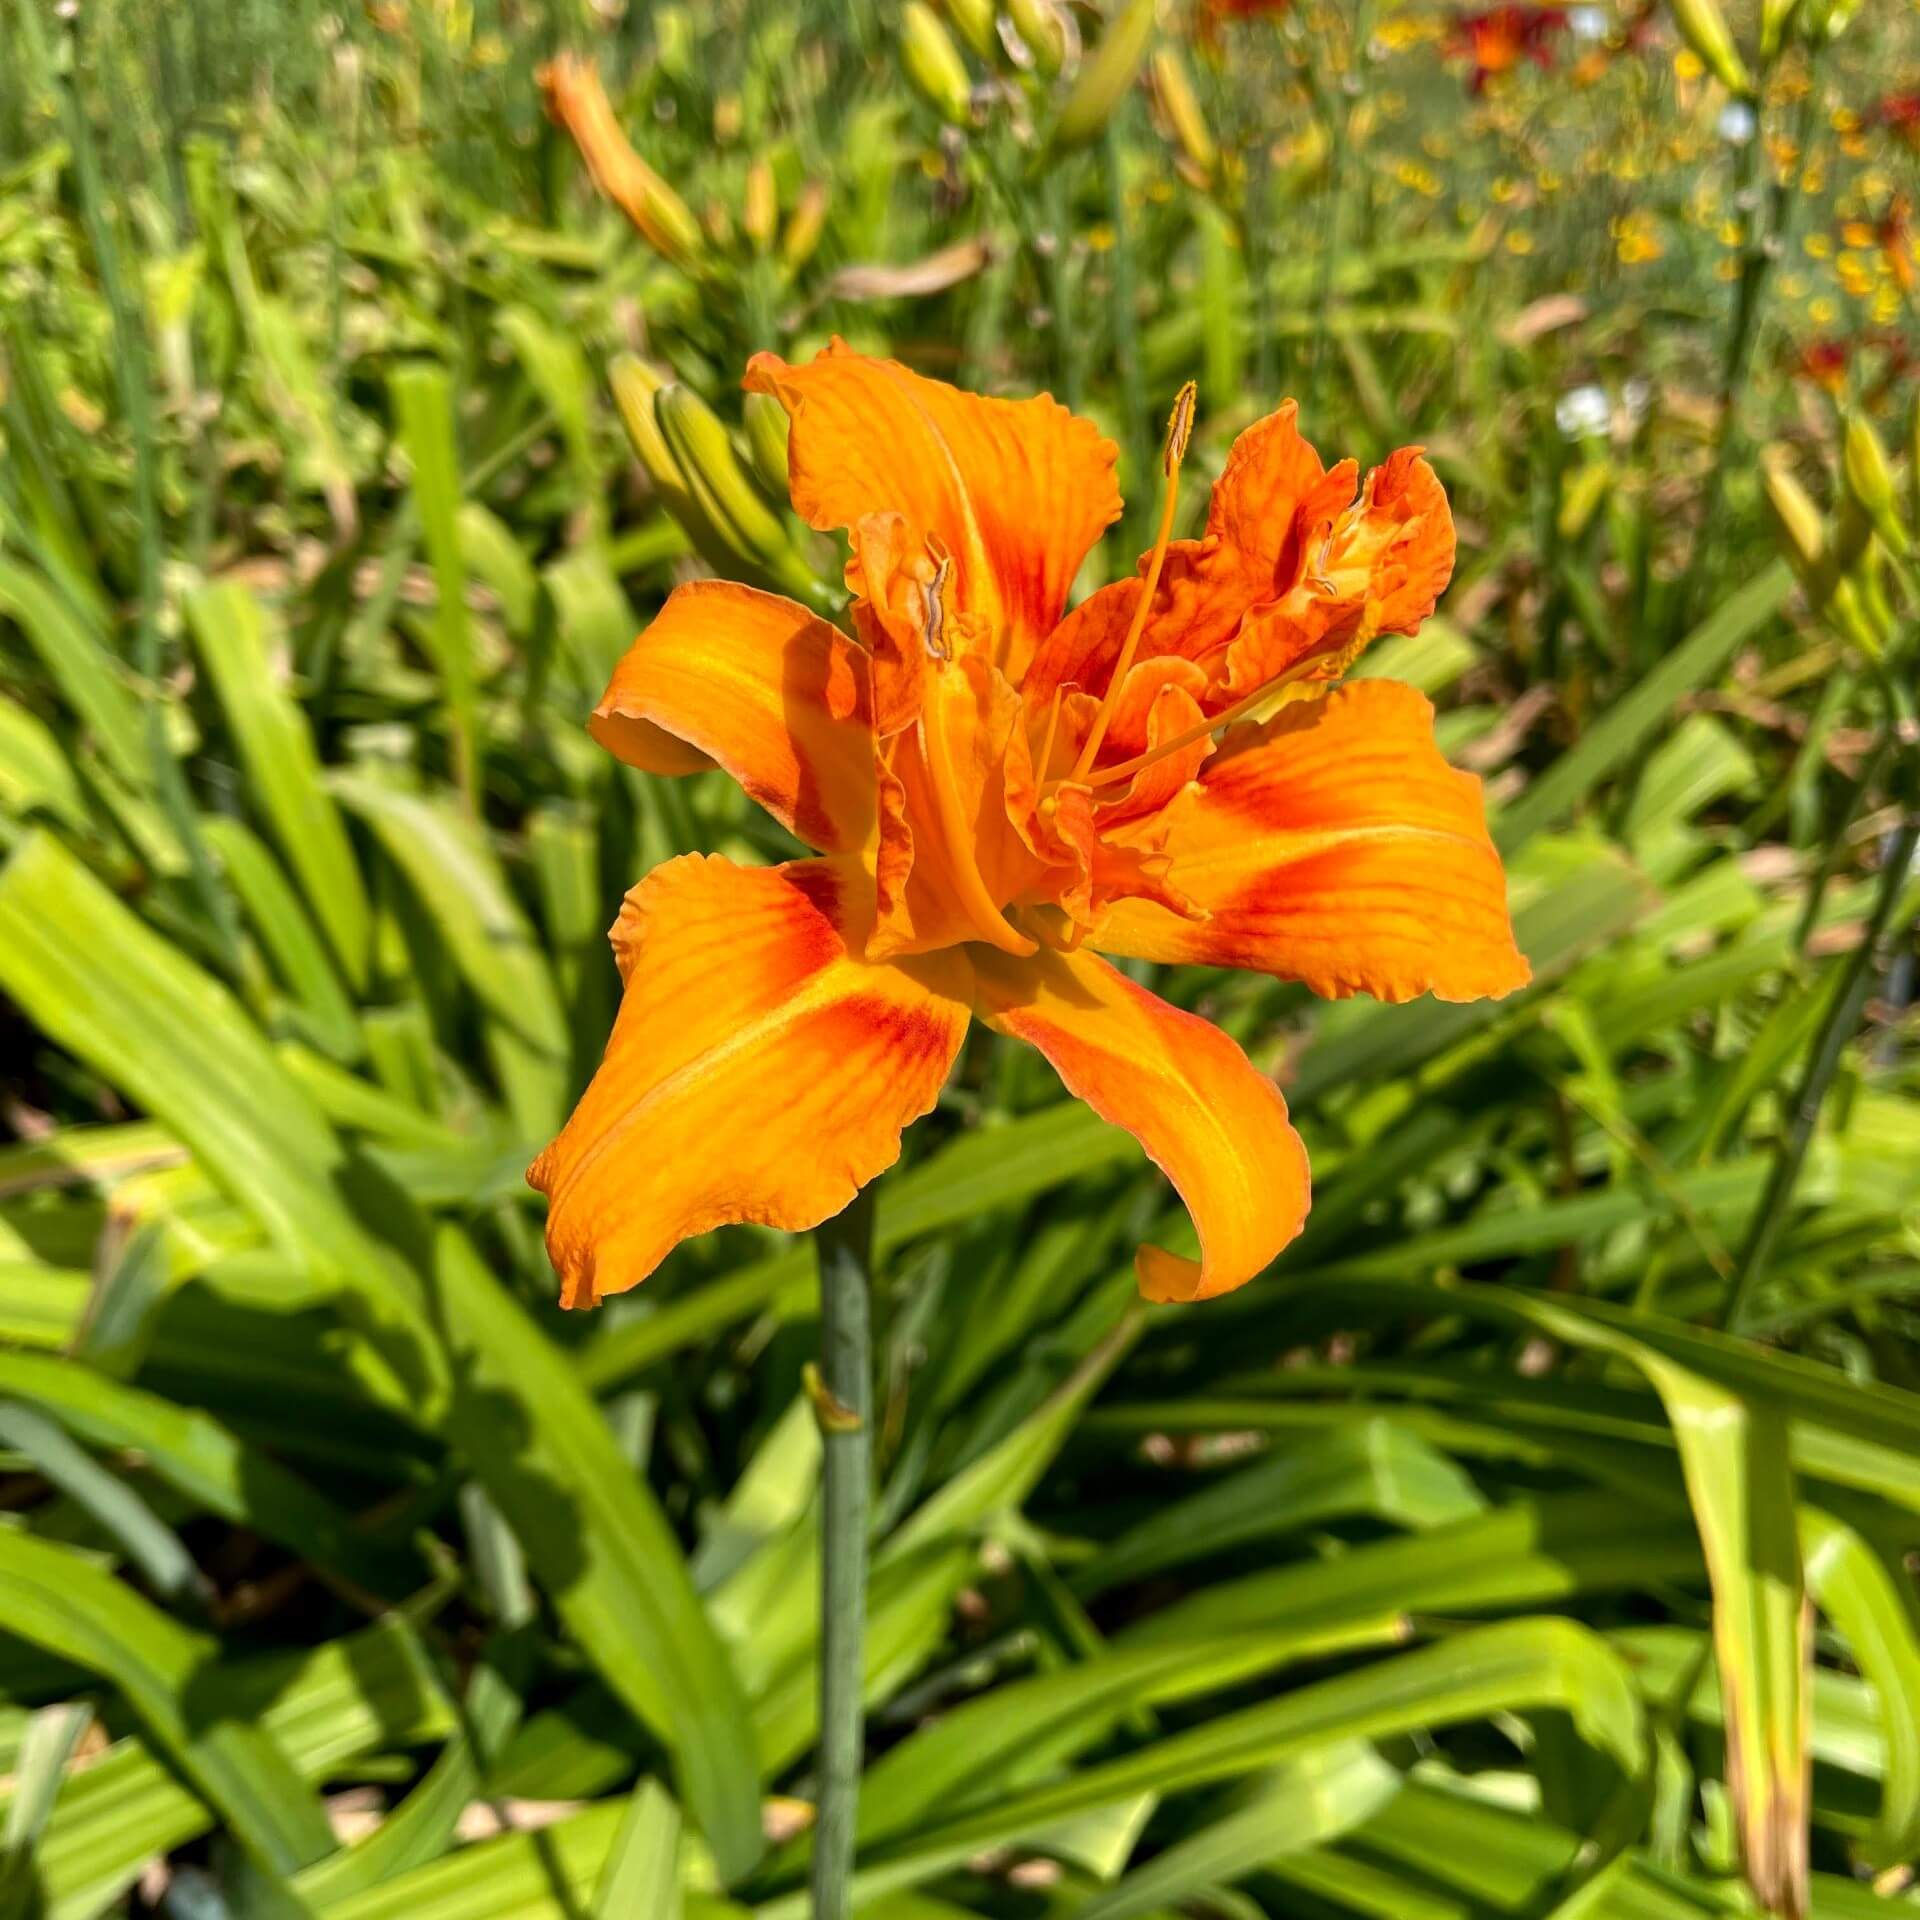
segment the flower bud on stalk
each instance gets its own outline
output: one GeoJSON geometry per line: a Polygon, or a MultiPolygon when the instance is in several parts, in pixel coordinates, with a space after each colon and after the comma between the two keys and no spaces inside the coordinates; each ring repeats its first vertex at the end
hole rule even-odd
{"type": "Polygon", "coordinates": [[[1560,536],[1571,543],[1582,539],[1605,499],[1613,478],[1612,467],[1604,460],[1591,460],[1566,475],[1563,481],[1557,523],[1560,536]]]}
{"type": "Polygon", "coordinates": [[[1839,38],[1859,11],[1860,0],[1807,0],[1807,16],[1805,24],[1809,39],[1819,43],[1830,43],[1839,38]]]}
{"type": "Polygon", "coordinates": [[[757,567],[787,591],[813,604],[820,596],[819,581],[796,548],[786,521],[759,490],[739,459],[725,425],[695,393],[676,382],[662,387],[654,397],[654,416],[687,491],[721,543],[739,558],[757,567]]]}
{"type": "Polygon", "coordinates": [[[801,189],[781,240],[781,258],[789,272],[795,272],[811,258],[823,233],[829,205],[829,193],[823,182],[809,181],[801,189]]]}
{"type": "Polygon", "coordinates": [[[1771,449],[1761,457],[1763,496],[1780,544],[1796,574],[1817,603],[1824,596],[1828,584],[1822,577],[1825,563],[1826,539],[1823,518],[1810,496],[1784,465],[1784,457],[1778,449],[1771,449]]]}
{"type": "Polygon", "coordinates": [[[1033,68],[1044,78],[1051,79],[1059,74],[1077,48],[1077,34],[1071,18],[1057,0],[1007,0],[1006,14],[1020,43],[1032,57],[1033,68]]]}
{"type": "Polygon", "coordinates": [[[666,508],[699,542],[698,512],[656,418],[654,401],[666,383],[661,376],[632,354],[620,354],[610,364],[609,379],[615,403],[635,453],[666,508]]]}
{"type": "Polygon", "coordinates": [[[1899,516],[1892,473],[1876,433],[1861,413],[1852,413],[1847,422],[1844,445],[1843,472],[1847,491],[1892,553],[1904,557],[1911,542],[1899,516]]]}
{"type": "Polygon", "coordinates": [[[1898,634],[1899,620],[1887,589],[1887,549],[1876,541],[1869,544],[1854,577],[1863,611],[1874,632],[1882,651],[1891,646],[1898,634]]]}
{"type": "Polygon", "coordinates": [[[1167,44],[1153,54],[1151,69],[1156,98],[1184,156],[1205,180],[1211,183],[1218,161],[1218,150],[1208,127],[1185,66],[1176,48],[1167,44]]]}
{"type": "Polygon", "coordinates": [[[1848,579],[1841,579],[1835,584],[1825,611],[1848,639],[1871,659],[1879,660],[1883,650],[1874,628],[1863,607],[1860,594],[1854,582],[1848,579]]]}
{"type": "Polygon", "coordinates": [[[1785,42],[1787,33],[1800,9],[1801,0],[1763,0],[1760,31],[1760,50],[1763,61],[1770,61],[1777,56],[1785,42]]]}
{"type": "Polygon", "coordinates": [[[778,498],[788,497],[790,490],[789,441],[789,421],[784,407],[771,395],[756,392],[746,394],[744,406],[746,437],[756,471],[770,494],[778,498]]]}
{"type": "Polygon", "coordinates": [[[910,83],[946,121],[962,128],[972,123],[971,84],[964,62],[941,21],[921,0],[908,0],[900,14],[899,47],[902,66],[910,83]]]}
{"type": "Polygon", "coordinates": [[[1061,152],[1086,144],[1101,134],[1138,73],[1154,26],[1156,0],[1131,0],[1108,24],[1106,32],[1082,66],[1056,120],[1052,136],[1052,146],[1061,152]]]}
{"type": "Polygon", "coordinates": [[[654,249],[679,266],[690,268],[702,262],[706,248],[699,224],[674,189],[633,150],[621,129],[593,65],[570,55],[563,55],[543,67],[538,75],[548,116],[569,133],[601,191],[616,204],[654,249]]]}
{"type": "Polygon", "coordinates": [[[1750,98],[1754,91],[1752,79],[1741,57],[1717,0],[1672,0],[1676,23],[1690,48],[1714,76],[1737,95],[1750,98]]]}
{"type": "Polygon", "coordinates": [[[748,170],[743,198],[741,220],[742,227],[756,252],[765,253],[771,245],[778,227],[778,207],[777,190],[772,167],[765,159],[756,159],[748,170]]]}
{"type": "Polygon", "coordinates": [[[994,0],[944,0],[944,12],[967,46],[982,61],[993,63],[999,50],[994,0]]]}

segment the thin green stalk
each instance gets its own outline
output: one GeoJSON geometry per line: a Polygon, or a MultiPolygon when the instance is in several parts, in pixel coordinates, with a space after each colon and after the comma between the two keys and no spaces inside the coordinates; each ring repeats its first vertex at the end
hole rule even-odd
{"type": "Polygon", "coordinates": [[[1266,243],[1266,220],[1272,196],[1272,163],[1267,141],[1257,137],[1249,156],[1248,175],[1240,221],[1242,263],[1247,282],[1251,315],[1253,380],[1259,406],[1272,405],[1274,390],[1274,330],[1272,316],[1272,289],[1266,243]]]}
{"type": "Polygon", "coordinates": [[[1795,936],[1795,949],[1804,953],[1817,924],[1826,891],[1846,853],[1849,831],[1893,750],[1897,738],[1892,721],[1843,796],[1836,816],[1824,837],[1823,855],[1809,886],[1795,936]]]}
{"type": "Polygon", "coordinates": [[[821,1293],[821,1356],[814,1396],[822,1431],[822,1602],[820,1656],[820,1717],[812,1891],[814,1920],[846,1920],[851,1910],[851,1884],[863,1746],[863,1658],[871,1487],[871,1412],[872,1390],[871,1283],[874,1210],[869,1186],[844,1211],[815,1230],[821,1293]]]}
{"type": "MultiPolygon", "coordinates": [[[[1774,181],[1763,200],[1759,198],[1758,169],[1766,138],[1756,110],[1756,126],[1740,153],[1735,202],[1747,210],[1747,228],[1732,316],[1722,354],[1714,460],[1695,546],[1676,595],[1670,631],[1677,636],[1688,624],[1706,575],[1725,508],[1727,485],[1741,444],[1739,406],[1758,337],[1766,286],[1790,225],[1793,206],[1792,174],[1774,181]]],[[[1802,99],[1795,127],[1795,148],[1804,152],[1817,99],[1816,70],[1802,99]]]]}
{"type": "Polygon", "coordinates": [[[1896,907],[1904,895],[1920,834],[1920,814],[1909,808],[1887,855],[1872,919],[1862,939],[1848,959],[1830,1011],[1796,1094],[1792,1120],[1780,1147],[1730,1284],[1725,1324],[1731,1332],[1745,1332],[1751,1320],[1754,1296],[1791,1210],[1792,1198],[1825,1098],[1847,1044],[1855,1032],[1874,977],[1884,964],[1886,938],[1896,907]]]}
{"type": "Polygon", "coordinates": [[[1149,472],[1152,460],[1138,339],[1137,282],[1131,224],[1126,203],[1124,176],[1124,146],[1118,112],[1107,122],[1104,160],[1108,179],[1111,223],[1113,231],[1111,308],[1114,346],[1127,451],[1134,476],[1149,472]]]}
{"type": "Polygon", "coordinates": [[[1334,94],[1323,93],[1308,69],[1310,87],[1325,121],[1328,138],[1326,186],[1322,194],[1320,247],[1315,298],[1315,319],[1307,382],[1307,417],[1310,423],[1317,418],[1322,388],[1336,274],[1342,247],[1353,168],[1349,165],[1349,139],[1370,33],[1369,7],[1359,0],[1351,24],[1348,70],[1336,77],[1334,94]]]}
{"type": "Polygon", "coordinates": [[[1056,159],[1048,175],[1044,191],[1045,217],[1052,245],[1047,255],[1049,294],[1061,400],[1075,412],[1081,407],[1081,345],[1073,302],[1070,252],[1071,204],[1065,176],[1073,162],[1063,157],[1056,159]]]}

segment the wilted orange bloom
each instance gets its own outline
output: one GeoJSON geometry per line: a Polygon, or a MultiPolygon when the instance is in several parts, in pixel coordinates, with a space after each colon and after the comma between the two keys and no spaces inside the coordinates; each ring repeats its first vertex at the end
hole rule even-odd
{"type": "Polygon", "coordinates": [[[1490,80],[1508,72],[1529,57],[1543,69],[1551,65],[1550,37],[1566,28],[1566,13],[1560,7],[1507,4],[1461,15],[1455,23],[1451,44],[1455,52],[1464,54],[1472,66],[1472,90],[1482,92],[1490,80]]]}
{"type": "Polygon", "coordinates": [[[603,1064],[567,1127],[529,1172],[551,1201],[547,1241],[571,1306],[635,1285],[682,1239],[732,1221],[811,1228],[897,1158],[902,1128],[932,1107],[973,1016],[1036,1047],[1100,1115],[1132,1131],[1181,1193],[1199,1233],[1198,1261],[1149,1246],[1137,1258],[1142,1289],[1155,1300],[1194,1300],[1242,1285],[1295,1236],[1308,1208],[1308,1165],[1279,1091],[1222,1031],[1156,998],[1095,953],[1256,969],[1334,996],[1499,996],[1526,982],[1476,781],[1445,764],[1422,695],[1384,679],[1334,684],[1373,635],[1417,629],[1450,576],[1455,540],[1442,486],[1416,450],[1399,451],[1360,484],[1352,461],[1327,469],[1299,434],[1291,403],[1247,431],[1231,450],[1202,538],[1169,541],[1194,396],[1183,391],[1169,436],[1162,533],[1138,572],[1062,614],[1084,556],[1120,511],[1113,444],[1050,399],[983,399],[836,345],[805,367],[757,355],[745,382],[789,412],[792,502],[812,526],[849,532],[853,638],[796,603],[724,581],[682,585],[624,658],[590,724],[594,737],[633,767],[671,776],[718,764],[819,856],[760,870],[697,854],[663,863],[630,894],[612,934],[626,992],[603,1064]]]}

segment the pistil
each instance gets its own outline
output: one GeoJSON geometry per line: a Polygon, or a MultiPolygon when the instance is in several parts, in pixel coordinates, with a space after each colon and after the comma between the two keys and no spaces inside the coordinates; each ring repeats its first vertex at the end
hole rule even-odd
{"type": "Polygon", "coordinates": [[[1102,745],[1125,680],[1131,668],[1155,596],[1171,536],[1177,507],[1179,472],[1190,439],[1197,396],[1196,384],[1190,380],[1180,389],[1170,415],[1162,462],[1166,488],[1160,524],[1139,600],[1093,724],[1077,758],[1069,782],[1083,783],[1102,745]]]}

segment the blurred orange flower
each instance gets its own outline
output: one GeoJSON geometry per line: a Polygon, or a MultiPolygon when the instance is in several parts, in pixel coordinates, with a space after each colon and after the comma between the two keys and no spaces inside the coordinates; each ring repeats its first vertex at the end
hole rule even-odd
{"type": "Polygon", "coordinates": [[[757,871],[699,854],[665,862],[631,893],[612,935],[626,994],[603,1064],[573,1117],[528,1175],[551,1199],[548,1242],[570,1306],[635,1285],[682,1239],[728,1222],[815,1226],[897,1158],[902,1128],[932,1107],[973,1016],[1040,1049],[1073,1093],[1137,1137],[1179,1190],[1199,1230],[1199,1261],[1147,1246],[1137,1258],[1142,1289],[1155,1300],[1197,1300],[1244,1284],[1296,1235],[1308,1207],[1308,1165],[1279,1091],[1223,1032],[1149,993],[1095,953],[1260,970],[1335,996],[1479,998],[1526,982],[1475,779],[1446,765],[1422,695],[1389,680],[1333,684],[1373,636],[1417,629],[1450,576],[1455,538],[1441,483],[1415,449],[1398,451],[1359,486],[1354,462],[1325,469],[1287,404],[1234,445],[1200,539],[1170,540],[1194,394],[1183,390],[1169,434],[1160,536],[1138,572],[1062,614],[1081,561],[1120,511],[1113,444],[1050,399],[983,399],[836,344],[805,367],[757,355],[745,381],[789,413],[792,502],[814,528],[848,530],[854,639],[790,600],[717,580],[681,586],[624,658],[590,724],[598,741],[636,768],[671,776],[718,764],[819,856],[757,871]]]}
{"type": "Polygon", "coordinates": [[[1455,22],[1450,47],[1470,61],[1472,90],[1479,94],[1493,78],[1506,74],[1528,57],[1543,69],[1552,65],[1551,37],[1567,28],[1566,12],[1562,7],[1509,4],[1463,14],[1455,22]]]}

